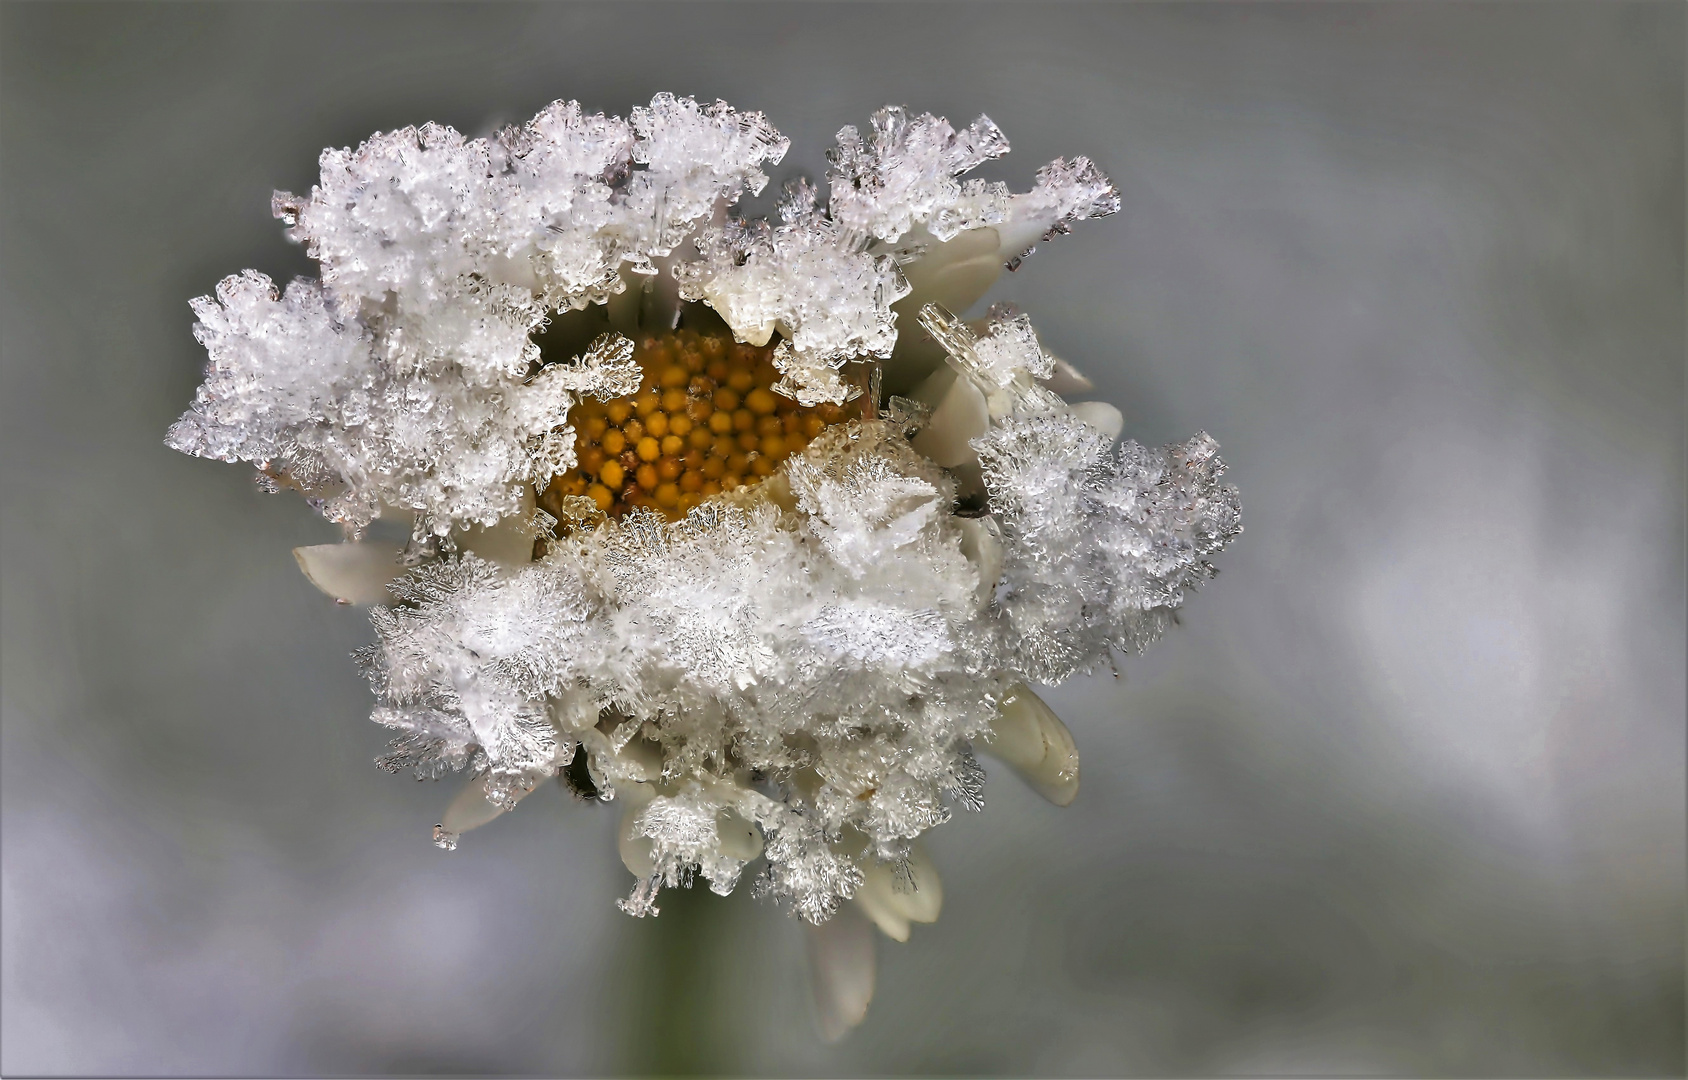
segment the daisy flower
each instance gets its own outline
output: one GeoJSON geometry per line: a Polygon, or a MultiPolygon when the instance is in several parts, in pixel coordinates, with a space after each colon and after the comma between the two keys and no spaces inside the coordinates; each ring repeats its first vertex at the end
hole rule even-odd
{"type": "Polygon", "coordinates": [[[1122,415],[1106,402],[1068,403],[1092,385],[1042,346],[1028,316],[1000,305],[973,322],[960,316],[1039,244],[1120,206],[1115,188],[1086,157],[1051,161],[1026,193],[964,175],[1010,148],[986,116],[959,130],[942,118],[891,107],[839,132],[824,185],[788,184],[774,221],[734,216],[789,146],[763,115],[663,94],[622,120],[563,101],[484,140],[433,124],[375,135],[354,150],[326,150],[310,195],[276,194],[272,208],[321,269],[282,288],[249,270],[192,303],[211,363],[191,409],[170,429],[168,444],[191,455],[253,463],[265,488],[298,490],[347,540],[294,552],[308,579],[339,602],[369,605],[377,640],[359,655],[378,699],[372,718],[395,734],[382,768],[469,778],[433,830],[440,847],[508,811],[546,779],[620,808],[619,855],[634,878],[622,910],[655,916],[663,889],[700,883],[726,895],[745,877],[809,924],[822,1029],[834,1038],[863,1018],[874,984],[871,924],[896,941],[939,914],[942,886],[918,839],[959,807],[982,807],[986,752],[1059,806],[1077,795],[1079,758],[1070,732],[1030,688],[1106,667],[1155,640],[1240,527],[1237,497],[1207,434],[1156,451],[1119,438],[1122,415]],[[845,903],[867,918],[833,919],[845,903]]]}

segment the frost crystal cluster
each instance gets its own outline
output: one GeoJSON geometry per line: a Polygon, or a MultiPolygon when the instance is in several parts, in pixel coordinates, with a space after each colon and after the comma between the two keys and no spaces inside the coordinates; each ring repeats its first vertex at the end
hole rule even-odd
{"type": "MultiPolygon", "coordinates": [[[[1004,306],[971,323],[958,317],[1038,243],[1119,208],[1115,189],[1087,158],[1053,161],[1023,194],[966,174],[1009,148],[988,117],[957,131],[944,119],[891,107],[838,134],[825,184],[788,183],[775,221],[734,216],[740,198],[761,192],[788,143],[761,115],[662,94],[624,120],[558,101],[527,123],[478,140],[434,124],[376,135],[355,150],[327,150],[309,196],[277,193],[273,209],[322,269],[281,289],[249,270],[192,303],[211,363],[193,406],[169,432],[169,445],[194,455],[256,464],[265,487],[299,489],[348,539],[296,552],[309,578],[339,600],[371,604],[377,639],[361,656],[379,700],[372,719],[396,733],[384,768],[472,778],[435,830],[442,847],[508,809],[547,779],[624,807],[619,854],[637,878],[623,909],[654,915],[661,888],[703,882],[726,894],[746,875],[813,925],[827,924],[846,900],[894,938],[937,916],[939,884],[916,839],[960,807],[981,807],[985,751],[1062,805],[1077,792],[1077,755],[1068,731],[1027,687],[1106,667],[1158,637],[1240,527],[1237,498],[1208,435],[1155,451],[1118,438],[1122,417],[1105,402],[1067,403],[1090,383],[1044,349],[1028,318],[1004,306]],[[384,541],[382,519],[405,531],[384,541]]],[[[846,978],[827,989],[837,1025],[857,1021],[867,997],[846,978]]]]}

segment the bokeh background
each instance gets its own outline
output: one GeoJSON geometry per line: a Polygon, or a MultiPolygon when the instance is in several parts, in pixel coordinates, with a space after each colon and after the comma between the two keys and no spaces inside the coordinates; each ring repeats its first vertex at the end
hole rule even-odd
{"type": "Polygon", "coordinates": [[[0,192],[3,274],[3,1072],[192,1074],[703,1071],[790,1074],[1681,1074],[1684,1069],[1684,7],[1660,4],[369,6],[8,3],[0,10],[0,192]],[[662,918],[635,922],[612,907],[631,884],[612,850],[613,811],[544,791],[449,855],[428,842],[451,788],[385,776],[369,764],[384,742],[348,653],[370,636],[363,614],[329,604],[298,575],[289,548],[335,538],[296,498],[262,496],[244,469],[174,456],[160,441],[200,377],[187,300],[247,266],[282,280],[312,268],[267,213],[271,189],[308,190],[320,148],[431,119],[481,134],[564,96],[617,113],[666,89],[765,110],[795,144],[774,178],[821,173],[833,132],[888,102],[1002,125],[1016,151],[984,172],[1020,187],[1052,156],[1088,153],[1117,180],[1125,210],[1042,249],[994,293],[1031,311],[1050,348],[1091,372],[1141,442],[1214,433],[1244,494],[1246,531],[1174,633],[1124,673],[1049,691],[1082,748],[1085,787],[1074,807],[1057,811],[993,768],[986,809],[931,834],[948,897],[940,922],[880,951],[880,990],[863,1028],[829,1048],[810,1029],[798,926],[749,896],[670,895],[662,918]]]}

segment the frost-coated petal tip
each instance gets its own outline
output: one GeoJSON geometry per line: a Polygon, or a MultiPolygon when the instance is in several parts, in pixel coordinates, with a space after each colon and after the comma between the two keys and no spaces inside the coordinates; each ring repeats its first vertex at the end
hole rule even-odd
{"type": "Polygon", "coordinates": [[[1053,373],[1042,381],[1043,386],[1050,391],[1063,397],[1070,397],[1095,391],[1095,384],[1088,376],[1064,359],[1055,356],[1053,373]]]}
{"type": "Polygon", "coordinates": [[[1123,416],[1118,408],[1109,403],[1101,401],[1087,401],[1075,404],[1071,407],[1074,415],[1091,427],[1105,434],[1110,440],[1117,439],[1123,430],[1124,424],[1123,416]]]}
{"type": "Polygon", "coordinates": [[[898,942],[907,942],[912,923],[931,923],[936,921],[941,911],[943,899],[942,886],[936,871],[921,845],[917,843],[912,846],[905,864],[900,869],[873,860],[863,867],[863,883],[852,899],[866,916],[887,936],[898,942]]]}
{"type": "Polygon", "coordinates": [[[636,878],[646,879],[654,873],[655,868],[653,840],[639,832],[636,820],[646,802],[630,803],[622,815],[618,829],[618,853],[624,865],[636,878]]]}
{"type": "Polygon", "coordinates": [[[1058,806],[1069,806],[1076,797],[1079,785],[1079,758],[1071,733],[1041,698],[1020,683],[1002,698],[997,718],[992,723],[993,739],[985,746],[992,754],[1015,770],[1026,783],[1046,799],[1058,806]]]}
{"type": "Polygon", "coordinates": [[[837,1042],[864,1019],[874,992],[876,973],[875,943],[870,922],[852,907],[845,906],[825,922],[818,925],[806,924],[811,991],[817,1025],[822,1038],[828,1043],[837,1042]]]}
{"type": "Polygon", "coordinates": [[[906,942],[910,934],[910,919],[897,902],[891,870],[874,862],[863,869],[864,882],[851,899],[875,926],[888,937],[899,942],[906,942]]]}
{"type": "Polygon", "coordinates": [[[341,543],[294,548],[293,553],[306,578],[321,591],[342,604],[372,605],[390,603],[393,599],[386,586],[405,571],[399,561],[400,549],[394,545],[375,543],[341,543]]]}
{"type": "Polygon", "coordinates": [[[505,808],[490,802],[486,797],[485,777],[476,776],[469,781],[448,806],[439,824],[445,831],[458,835],[490,822],[505,812],[505,808]]]}

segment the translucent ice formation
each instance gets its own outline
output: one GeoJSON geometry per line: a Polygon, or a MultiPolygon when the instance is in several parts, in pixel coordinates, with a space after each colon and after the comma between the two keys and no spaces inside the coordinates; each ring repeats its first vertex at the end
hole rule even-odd
{"type": "MultiPolygon", "coordinates": [[[[340,601],[372,605],[377,640],[360,656],[379,700],[372,719],[396,732],[383,768],[472,778],[435,828],[441,847],[509,810],[546,779],[624,807],[618,851],[636,879],[623,909],[655,915],[661,889],[701,881],[725,894],[756,864],[755,888],[820,927],[846,902],[893,939],[937,916],[942,890],[916,838],[984,797],[975,749],[991,752],[1057,804],[1077,795],[1079,758],[1071,734],[1028,687],[1109,666],[1157,638],[1240,526],[1237,497],[1206,434],[1158,451],[1116,440],[1123,419],[1105,402],[1067,403],[1056,391],[1089,383],[1043,348],[1028,317],[1003,308],[972,324],[956,317],[1036,243],[1119,207],[1112,184],[1084,157],[1050,163],[1027,194],[961,176],[1009,147],[988,117],[958,132],[945,119],[889,108],[839,134],[826,185],[788,184],[776,223],[731,215],[739,196],[760,191],[788,144],[760,115],[662,94],[624,121],[559,101],[528,123],[476,141],[434,124],[375,136],[357,149],[324,152],[321,183],[306,198],[278,193],[273,207],[322,270],[281,290],[255,271],[229,278],[193,305],[211,362],[193,406],[169,432],[169,445],[200,456],[255,463],[266,486],[296,488],[348,532],[348,544],[298,550],[306,575],[340,601]],[[386,515],[412,523],[404,549],[363,540],[365,526],[386,515]]],[[[852,929],[816,937],[824,1027],[841,1032],[865,1011],[874,969],[852,929]]]]}

